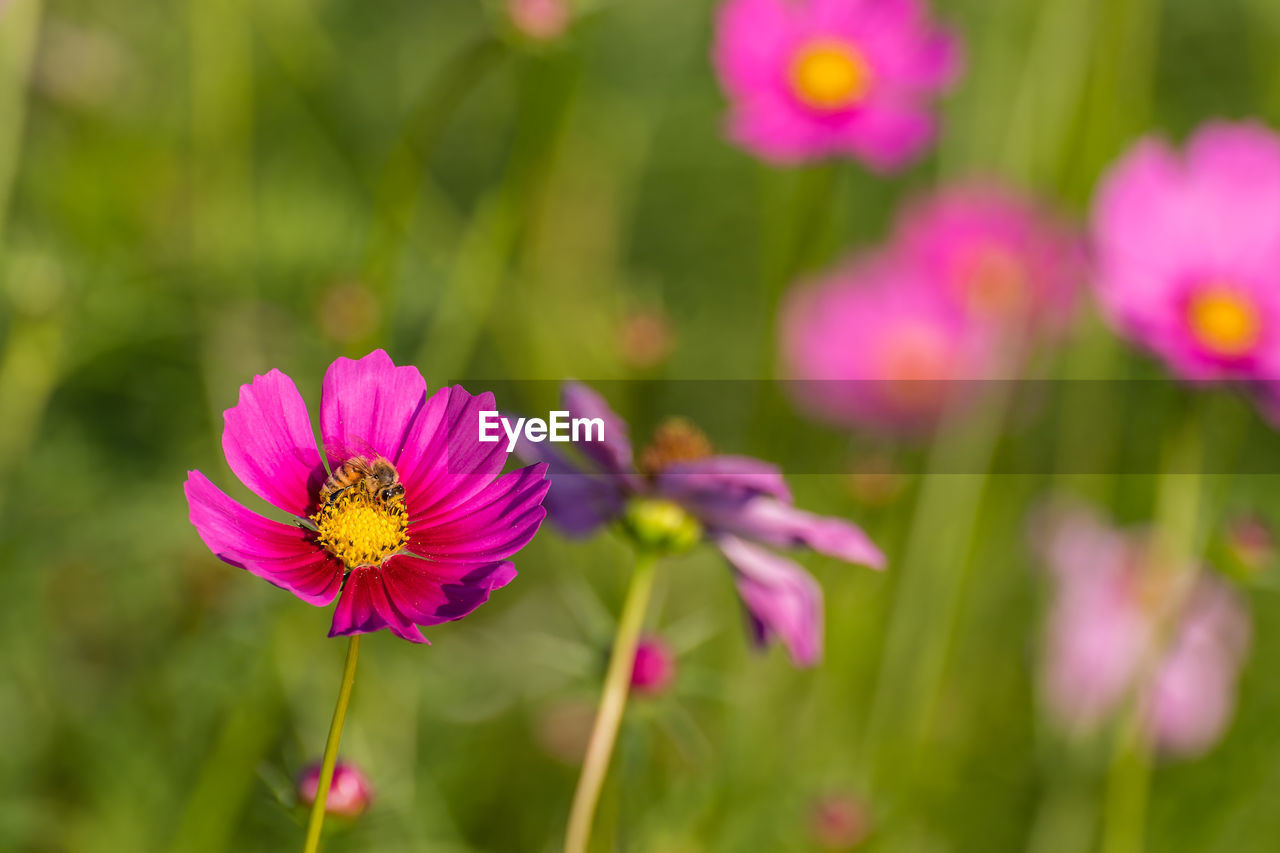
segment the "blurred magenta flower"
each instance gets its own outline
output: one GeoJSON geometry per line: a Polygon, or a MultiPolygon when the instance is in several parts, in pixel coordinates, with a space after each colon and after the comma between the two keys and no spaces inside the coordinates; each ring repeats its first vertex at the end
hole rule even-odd
{"type": "MultiPolygon", "coordinates": [[[[368,809],[373,797],[372,787],[362,772],[351,763],[337,762],[334,767],[330,789],[325,805],[325,813],[330,816],[351,819],[361,816],[368,809]]],[[[299,802],[309,807],[314,803],[321,773],[321,764],[317,762],[308,766],[299,777],[296,788],[299,802]]]]}
{"type": "Polygon", "coordinates": [[[1039,331],[1061,331],[1072,321],[1078,293],[1085,280],[1083,240],[1029,198],[999,184],[974,182],[950,187],[909,207],[899,222],[895,250],[922,269],[922,276],[961,311],[1000,330],[1025,335],[1039,331]]]}
{"type": "Polygon", "coordinates": [[[804,547],[850,562],[880,568],[885,558],[862,530],[847,521],[811,514],[794,507],[792,496],[776,466],[754,458],[713,454],[709,441],[688,422],[677,420],[663,424],[635,463],[627,425],[596,392],[581,384],[567,382],[562,391],[562,406],[574,418],[600,418],[605,422],[604,441],[577,443],[584,465],[577,464],[546,444],[520,443],[515,450],[528,461],[548,462],[552,486],[545,504],[552,520],[571,536],[586,536],[617,520],[648,549],[679,550],[706,538],[717,546],[733,568],[738,592],[745,606],[755,642],[762,647],[775,638],[782,640],[796,665],[812,665],[821,657],[823,626],[821,588],[798,564],[761,546],[804,547]]]}
{"type": "Polygon", "coordinates": [[[972,396],[972,388],[963,388],[966,380],[998,379],[1009,374],[999,347],[986,326],[939,297],[938,288],[930,282],[923,266],[895,253],[883,253],[874,257],[857,259],[817,282],[790,290],[781,309],[781,342],[784,366],[794,398],[812,415],[840,426],[871,426],[894,431],[911,431],[934,425],[954,404],[972,396]]]}
{"type": "Polygon", "coordinates": [[[239,403],[224,413],[223,447],[229,467],[253,493],[293,517],[289,524],[267,519],[231,499],[198,471],[190,471],[185,487],[191,519],[203,541],[219,559],[256,575],[319,607],[338,599],[329,636],[350,635],[386,629],[409,641],[426,643],[417,625],[433,625],[465,616],[516,575],[509,558],[532,538],[546,513],[541,505],[548,488],[546,466],[536,465],[500,475],[508,454],[504,445],[478,442],[478,411],[495,409],[492,393],[473,396],[457,385],[427,396],[424,379],[414,366],[399,367],[380,349],[359,360],[337,358],[323,379],[320,432],[330,468],[335,471],[353,460],[379,457],[391,463],[404,495],[388,499],[359,485],[320,500],[326,476],[305,403],[291,379],[276,369],[240,388],[239,403]]]}
{"type": "Polygon", "coordinates": [[[736,142],[764,159],[785,164],[833,155],[854,156],[876,171],[897,170],[922,153],[936,136],[936,122],[930,100],[951,86],[961,66],[958,38],[936,26],[922,0],[727,0],[719,10],[713,59],[722,86],[732,102],[728,131],[736,142]]]}
{"type": "Polygon", "coordinates": [[[506,5],[508,19],[513,27],[525,37],[538,41],[551,41],[561,36],[568,28],[572,19],[572,10],[568,0],[507,0],[506,5]]]}
{"type": "Polygon", "coordinates": [[[1234,709],[1235,684],[1249,644],[1250,620],[1244,605],[1225,582],[1206,572],[1191,577],[1185,590],[1175,574],[1151,563],[1148,536],[1111,528],[1085,509],[1074,507],[1050,515],[1041,525],[1039,545],[1054,582],[1054,594],[1046,628],[1044,691],[1048,708],[1064,727],[1076,733],[1089,733],[1114,717],[1133,694],[1141,701],[1147,733],[1158,747],[1170,754],[1197,754],[1209,748],[1223,734],[1234,709]]]}
{"type": "Polygon", "coordinates": [[[675,678],[676,668],[675,654],[662,638],[654,636],[641,638],[637,646],[633,664],[630,685],[632,690],[647,695],[658,695],[665,692],[675,678]]]}
{"type": "Polygon", "coordinates": [[[1189,380],[1274,380],[1280,376],[1280,137],[1260,123],[1211,123],[1200,127],[1181,154],[1161,140],[1149,138],[1138,143],[1107,175],[1097,194],[1093,218],[1101,301],[1114,326],[1162,358],[1176,375],[1189,380]]]}

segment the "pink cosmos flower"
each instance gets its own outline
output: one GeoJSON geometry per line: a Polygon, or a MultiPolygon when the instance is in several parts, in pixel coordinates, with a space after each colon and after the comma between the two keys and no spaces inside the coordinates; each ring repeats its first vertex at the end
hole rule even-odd
{"type": "Polygon", "coordinates": [[[1280,377],[1280,137],[1259,123],[1213,123],[1198,129],[1181,154],[1161,139],[1143,139],[1113,168],[1102,183],[1094,205],[1093,230],[1099,268],[1098,290],[1104,309],[1115,327],[1162,358],[1173,372],[1187,380],[1275,380],[1280,377]]]}
{"type": "Polygon", "coordinates": [[[500,474],[508,456],[504,445],[478,442],[478,412],[496,409],[492,394],[471,395],[459,386],[443,388],[430,396],[416,367],[397,367],[381,349],[359,360],[338,358],[324,376],[319,421],[326,460],[334,472],[353,460],[381,458],[392,465],[404,493],[366,489],[363,482],[320,499],[327,475],[305,403],[291,379],[276,369],[241,387],[239,402],[224,413],[223,449],[229,466],[250,491],[292,517],[290,524],[269,520],[234,501],[198,471],[190,471],[185,487],[191,520],[205,544],[220,559],[286,589],[310,605],[323,606],[338,598],[329,636],[349,635],[386,629],[409,641],[427,643],[418,628],[465,617],[516,575],[508,558],[531,540],[546,512],[541,506],[549,485],[544,464],[500,474]]]}
{"type": "Polygon", "coordinates": [[[1147,537],[1111,528],[1087,511],[1074,508],[1050,517],[1042,527],[1041,547],[1054,581],[1054,595],[1046,628],[1044,691],[1048,708],[1069,731],[1090,733],[1118,714],[1132,695],[1141,700],[1148,735],[1164,752],[1182,755],[1202,753],[1218,740],[1230,721],[1235,701],[1235,684],[1249,644],[1250,624],[1246,609],[1227,584],[1206,572],[1192,579],[1190,590],[1180,593],[1166,570],[1150,564],[1147,537]],[[1171,633],[1165,634],[1163,620],[1173,618],[1171,633]]]}
{"type": "MultiPolygon", "coordinates": [[[[338,761],[334,767],[330,789],[325,804],[325,813],[331,816],[352,819],[360,816],[368,809],[373,797],[372,785],[356,766],[338,761]]],[[[298,778],[297,787],[299,802],[309,807],[315,800],[322,768],[318,762],[308,766],[298,778]]]]}
{"type": "Polygon", "coordinates": [[[674,679],[676,670],[675,655],[666,642],[658,636],[642,637],[637,645],[630,682],[632,690],[649,695],[658,695],[666,691],[674,679]]]}
{"type": "Polygon", "coordinates": [[[920,154],[934,139],[937,125],[929,102],[933,96],[951,87],[961,65],[958,39],[933,24],[922,0],[726,0],[718,15],[713,60],[722,85],[732,103],[728,131],[736,142],[764,159],[785,164],[832,155],[854,156],[879,172],[899,169],[920,154]]]}
{"type": "Polygon", "coordinates": [[[957,402],[972,395],[964,380],[996,379],[1004,374],[998,350],[987,328],[942,299],[924,274],[924,267],[887,253],[855,260],[819,282],[791,290],[783,304],[780,321],[784,367],[792,392],[801,406],[815,416],[841,426],[857,425],[909,431],[933,425],[957,402]]]}
{"type": "Polygon", "coordinates": [[[803,547],[850,562],[881,568],[884,556],[859,527],[841,519],[818,516],[798,509],[780,471],[773,465],[751,457],[715,455],[707,438],[686,420],[671,420],[659,427],[651,444],[635,457],[626,424],[597,393],[582,384],[568,383],[563,387],[561,406],[573,418],[600,418],[604,424],[604,440],[577,442],[581,463],[570,459],[547,443],[537,444],[524,440],[515,448],[524,459],[548,462],[553,483],[546,505],[552,520],[570,536],[587,536],[610,522],[620,522],[648,547],[681,550],[705,538],[716,546],[732,567],[739,596],[745,608],[753,640],[759,647],[780,639],[797,665],[812,666],[821,657],[823,633],[822,592],[818,582],[797,564],[765,547],[803,547]]]}
{"type": "Polygon", "coordinates": [[[1021,333],[1062,330],[1070,323],[1084,275],[1082,240],[1027,197],[997,184],[976,182],[954,186],[910,206],[899,222],[894,250],[921,267],[923,277],[959,310],[997,331],[1021,333]]]}

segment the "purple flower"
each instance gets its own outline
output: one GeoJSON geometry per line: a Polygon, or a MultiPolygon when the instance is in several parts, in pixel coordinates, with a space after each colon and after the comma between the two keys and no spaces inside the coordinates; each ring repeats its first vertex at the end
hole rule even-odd
{"type": "Polygon", "coordinates": [[[387,629],[409,641],[427,643],[416,625],[435,625],[464,617],[516,575],[509,558],[533,537],[545,514],[546,466],[536,465],[500,475],[508,454],[504,445],[478,442],[478,412],[496,409],[491,393],[473,396],[457,385],[428,396],[424,379],[414,366],[397,367],[380,349],[359,360],[337,359],[323,379],[320,418],[325,457],[331,471],[365,469],[377,460],[389,465],[404,491],[370,489],[368,477],[321,498],[327,475],[304,401],[290,378],[276,369],[241,387],[238,404],[224,413],[223,448],[230,468],[253,493],[293,517],[290,524],[269,520],[234,501],[198,471],[190,471],[185,487],[191,519],[203,541],[219,559],[256,575],[319,607],[338,599],[329,636],[349,635],[387,629]]]}
{"type": "Polygon", "coordinates": [[[850,562],[881,568],[885,558],[859,527],[843,520],[818,516],[795,508],[788,488],[776,466],[754,458],[713,454],[708,440],[689,423],[674,419],[659,427],[652,442],[634,462],[627,425],[596,392],[580,384],[570,382],[563,387],[562,406],[574,418],[600,418],[605,423],[603,440],[576,444],[585,465],[576,464],[549,446],[522,441],[515,450],[527,460],[548,462],[552,487],[545,504],[552,519],[571,536],[584,537],[617,520],[645,547],[676,551],[705,539],[717,545],[731,565],[754,639],[761,647],[777,637],[798,665],[813,665],[822,655],[822,592],[815,580],[796,563],[761,546],[804,547],[850,562]]]}

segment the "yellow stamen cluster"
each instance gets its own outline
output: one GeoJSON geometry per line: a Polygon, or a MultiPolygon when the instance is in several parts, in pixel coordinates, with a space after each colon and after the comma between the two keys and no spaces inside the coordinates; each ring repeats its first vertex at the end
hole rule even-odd
{"type": "Polygon", "coordinates": [[[824,39],[810,43],[797,52],[790,66],[790,82],[796,97],[806,105],[818,110],[833,111],[853,106],[865,98],[870,90],[873,75],[865,58],[854,46],[842,41],[824,39]]]}
{"type": "Polygon", "coordinates": [[[1262,320],[1256,305],[1245,295],[1226,287],[1208,287],[1191,298],[1187,310],[1187,318],[1190,328],[1200,345],[1210,352],[1221,357],[1234,358],[1248,355],[1258,343],[1262,334],[1262,320]]]}
{"type": "Polygon", "coordinates": [[[1015,255],[1002,247],[988,246],[981,249],[969,259],[963,275],[969,303],[975,312],[984,317],[1009,318],[1020,313],[1025,309],[1029,295],[1029,283],[1025,267],[1015,255]]]}
{"type": "Polygon", "coordinates": [[[711,443],[701,431],[689,421],[681,418],[670,418],[659,425],[655,431],[651,443],[641,451],[638,462],[641,471],[652,476],[674,464],[699,460],[710,456],[713,451],[711,443]]]}
{"type": "Polygon", "coordinates": [[[321,507],[311,519],[317,525],[317,542],[351,569],[360,566],[379,566],[390,556],[400,551],[407,543],[408,516],[403,498],[385,501],[370,496],[360,488],[349,488],[321,507]]]}

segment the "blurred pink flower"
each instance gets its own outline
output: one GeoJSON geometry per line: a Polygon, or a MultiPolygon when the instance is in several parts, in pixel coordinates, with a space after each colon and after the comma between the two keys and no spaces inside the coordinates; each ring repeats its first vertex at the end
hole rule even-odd
{"type": "Polygon", "coordinates": [[[786,373],[797,401],[813,415],[840,425],[868,425],[893,430],[913,430],[934,425],[953,403],[972,395],[957,380],[997,379],[1007,372],[985,327],[941,299],[920,266],[889,253],[854,261],[819,282],[790,291],[781,310],[782,351],[786,373]]]}
{"type": "MultiPolygon", "coordinates": [[[[370,805],[373,795],[372,788],[366,777],[352,764],[339,762],[335,764],[329,793],[325,803],[325,813],[330,816],[352,819],[361,816],[370,805]]],[[[315,802],[321,770],[319,762],[308,766],[299,777],[297,787],[299,801],[309,807],[315,802]]]]}
{"type": "Polygon", "coordinates": [[[713,58],[720,81],[732,103],[728,130],[736,142],[766,160],[789,163],[832,155],[854,156],[879,172],[899,169],[920,154],[935,138],[936,122],[929,100],[952,85],[961,65],[958,39],[935,25],[922,0],[726,0],[718,15],[713,58]]]}
{"type": "Polygon", "coordinates": [[[1242,603],[1226,583],[1205,572],[1194,578],[1188,591],[1180,595],[1175,579],[1162,567],[1150,565],[1148,536],[1111,528],[1086,509],[1074,507],[1051,513],[1042,523],[1038,545],[1054,580],[1054,595],[1046,626],[1044,692],[1049,710],[1067,730],[1081,734],[1094,731],[1121,711],[1129,698],[1136,695],[1142,703],[1148,734],[1163,752],[1183,755],[1204,752],[1223,734],[1234,708],[1235,683],[1249,644],[1250,620],[1242,603]]]}
{"type": "Polygon", "coordinates": [[[676,670],[675,655],[668,645],[660,637],[650,636],[641,639],[636,648],[630,684],[633,691],[648,695],[657,695],[663,693],[671,684],[674,679],[676,670]]]}
{"type": "Polygon", "coordinates": [[[559,37],[567,30],[572,18],[572,11],[568,0],[507,0],[507,14],[512,26],[521,34],[536,41],[550,41],[559,37]]]}
{"type": "Polygon", "coordinates": [[[1099,268],[1098,288],[1104,308],[1115,327],[1161,357],[1175,374],[1190,380],[1274,380],[1280,377],[1280,137],[1260,123],[1213,123],[1206,124],[1193,135],[1182,155],[1159,139],[1143,139],[1109,172],[1097,195],[1092,224],[1099,268]]]}
{"type": "Polygon", "coordinates": [[[922,267],[924,277],[961,311],[992,326],[1025,334],[1027,330],[1063,330],[1070,322],[1084,276],[1084,241],[1025,196],[994,183],[973,183],[954,186],[910,206],[900,221],[896,249],[922,267]]]}
{"type": "Polygon", "coordinates": [[[809,818],[809,836],[818,848],[825,851],[844,851],[856,848],[866,840],[870,831],[870,817],[866,804],[859,798],[851,794],[842,792],[832,792],[819,797],[811,804],[809,818]]]}

